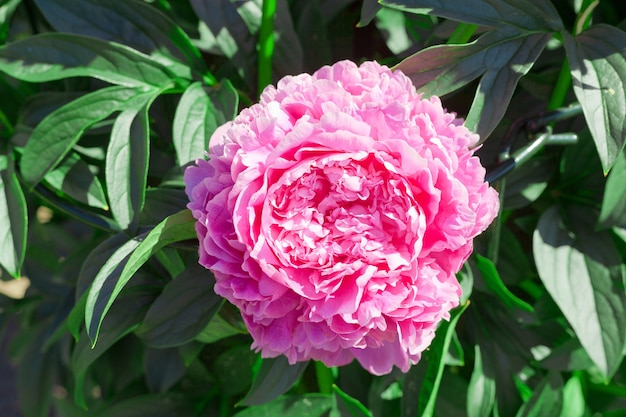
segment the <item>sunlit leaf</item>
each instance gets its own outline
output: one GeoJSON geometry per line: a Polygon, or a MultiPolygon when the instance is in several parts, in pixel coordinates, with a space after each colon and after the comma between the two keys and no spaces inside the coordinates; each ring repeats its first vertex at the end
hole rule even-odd
{"type": "Polygon", "coordinates": [[[604,192],[601,211],[598,223],[604,228],[621,225],[626,225],[626,187],[624,187],[624,178],[626,178],[626,153],[621,152],[617,158],[615,164],[609,173],[604,192]]]}
{"type": "Polygon", "coordinates": [[[49,114],[36,128],[33,132],[24,148],[20,166],[22,175],[25,181],[32,185],[37,184],[49,171],[55,167],[78,141],[84,132],[96,123],[106,118],[116,111],[123,109],[142,95],[139,89],[115,86],[94,91],[79,98],[49,114]]]}
{"type": "Polygon", "coordinates": [[[563,406],[561,412],[560,417],[586,417],[586,406],[585,391],[583,386],[584,381],[580,374],[575,374],[566,382],[563,388],[563,406]]]}
{"type": "Polygon", "coordinates": [[[466,126],[475,131],[484,139],[490,134],[502,118],[506,110],[520,78],[529,71],[551,37],[550,33],[533,33],[514,28],[503,28],[486,33],[473,42],[460,45],[440,45],[427,48],[405,59],[393,68],[400,70],[411,78],[418,91],[423,93],[426,97],[433,95],[440,96],[456,90],[477,78],[481,77],[470,111],[466,119],[466,126]]]}
{"type": "Polygon", "coordinates": [[[18,6],[21,2],[21,0],[5,0],[0,2],[0,44],[4,43],[9,31],[9,24],[12,16],[18,6]]]}
{"type": "Polygon", "coordinates": [[[533,395],[523,406],[515,417],[531,417],[554,416],[559,416],[561,412],[564,400],[563,395],[563,381],[559,373],[555,372],[550,372],[535,389],[533,395]]]}
{"type": "Polygon", "coordinates": [[[5,270],[15,277],[19,278],[26,251],[26,245],[28,216],[25,198],[15,172],[14,163],[11,156],[4,155],[0,155],[0,263],[5,270]]]}
{"type": "Polygon", "coordinates": [[[165,219],[147,234],[136,238],[123,245],[105,264],[96,277],[89,292],[85,314],[88,335],[95,345],[98,338],[100,327],[105,316],[118,295],[135,273],[156,251],[173,242],[195,238],[195,221],[188,210],[184,210],[165,219]]]}
{"type": "Polygon", "coordinates": [[[487,375],[483,366],[484,359],[490,360],[488,358],[484,358],[479,345],[475,345],[475,355],[474,368],[469,383],[467,399],[467,413],[468,417],[486,417],[490,416],[495,403],[495,399],[496,387],[495,380],[492,375],[487,375]]]}
{"type": "Polygon", "coordinates": [[[626,77],[626,33],[614,27],[600,24],[593,27],[575,37],[564,33],[564,43],[573,80],[575,94],[582,107],[588,126],[592,133],[605,174],[613,166],[619,154],[623,150],[626,138],[626,88],[624,84],[626,77]]]}
{"type": "Polygon", "coordinates": [[[43,82],[73,77],[94,77],[113,84],[134,87],[163,86],[176,78],[169,70],[151,58],[126,46],[83,36],[58,33],[45,33],[11,43],[0,48],[0,70],[20,80],[34,82],[43,82]]]}
{"type": "MultiPolygon", "coordinates": [[[[593,233],[593,224],[589,224],[589,230],[578,231],[576,240],[563,224],[557,208],[552,207],[541,216],[533,238],[533,251],[539,275],[546,288],[569,322],[585,350],[607,379],[614,373],[622,358],[622,352],[626,335],[626,296],[623,285],[621,260],[608,234],[593,233]]],[[[583,220],[589,216],[581,216],[578,221],[583,220]]]]}
{"type": "Polygon", "coordinates": [[[90,171],[89,167],[76,152],[70,152],[59,164],[57,167],[46,174],[44,178],[45,182],[59,193],[67,195],[77,201],[84,204],[101,209],[107,210],[108,206],[102,185],[99,179],[90,171]]]}
{"type": "Polygon", "coordinates": [[[95,37],[107,41],[111,41],[126,45],[151,56],[157,61],[168,67],[171,71],[179,76],[190,77],[188,64],[199,71],[205,71],[206,67],[199,52],[191,42],[186,33],[167,16],[154,7],[144,2],[132,0],[122,2],[102,0],[36,0],[35,2],[55,31],[95,37]]]}
{"type": "Polygon", "coordinates": [[[140,99],[135,100],[117,117],[112,130],[109,144],[106,155],[105,175],[107,186],[107,193],[112,214],[121,229],[135,229],[144,203],[148,169],[150,137],[147,109],[148,103],[153,96],[145,96],[140,99]]]}
{"type": "Polygon", "coordinates": [[[208,149],[208,141],[216,128],[233,118],[236,112],[238,103],[236,91],[226,79],[216,88],[212,88],[208,91],[199,83],[191,84],[185,91],[176,110],[173,127],[173,140],[180,167],[199,158],[203,158],[208,149]]]}
{"type": "Polygon", "coordinates": [[[557,31],[561,29],[563,25],[557,11],[551,3],[540,0],[495,0],[487,3],[482,0],[380,0],[381,4],[414,13],[435,15],[458,21],[491,27],[498,27],[504,25],[509,25],[515,27],[520,27],[531,30],[552,30],[557,31]]]}

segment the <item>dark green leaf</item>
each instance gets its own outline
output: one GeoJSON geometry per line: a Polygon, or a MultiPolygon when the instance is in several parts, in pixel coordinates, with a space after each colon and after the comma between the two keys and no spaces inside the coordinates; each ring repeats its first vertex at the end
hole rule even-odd
{"type": "Polygon", "coordinates": [[[134,397],[120,402],[104,409],[97,417],[183,417],[196,415],[195,404],[189,398],[173,393],[167,393],[165,394],[148,394],[134,397]]]}
{"type": "Polygon", "coordinates": [[[255,405],[264,403],[273,400],[288,391],[294,383],[298,381],[309,362],[298,362],[291,366],[283,355],[275,358],[264,358],[261,367],[249,391],[246,396],[240,403],[242,405],[255,405]]]}
{"type": "Polygon", "coordinates": [[[236,91],[229,81],[225,80],[216,88],[211,88],[208,93],[200,82],[192,84],[186,89],[176,110],[173,127],[173,140],[179,163],[181,167],[192,161],[203,157],[208,148],[208,141],[216,128],[233,118],[237,110],[238,98],[236,91]]]}
{"type": "Polygon", "coordinates": [[[27,208],[25,198],[14,170],[14,163],[11,156],[4,155],[0,155],[0,263],[9,273],[15,277],[20,277],[26,251],[27,225],[28,219],[27,208]]]}
{"type": "Polygon", "coordinates": [[[239,334],[247,334],[247,330],[235,326],[225,320],[218,314],[216,314],[207,326],[199,333],[195,339],[196,340],[203,343],[208,344],[212,343],[225,338],[239,334]]]}
{"type": "Polygon", "coordinates": [[[130,87],[161,87],[170,83],[175,77],[170,71],[149,57],[123,45],[116,44],[89,37],[57,33],[47,33],[26,38],[0,48],[0,70],[20,80],[34,82],[43,82],[73,77],[93,77],[114,84],[130,87]]]}
{"type": "Polygon", "coordinates": [[[149,294],[139,294],[131,292],[118,298],[114,309],[108,314],[107,319],[102,323],[100,336],[97,345],[92,345],[91,340],[85,332],[82,333],[72,353],[70,360],[70,366],[75,379],[76,387],[74,394],[76,403],[82,407],[87,407],[84,395],[84,380],[88,367],[115,343],[138,327],[154,297],[149,294]]]}
{"type": "Polygon", "coordinates": [[[36,0],[36,4],[56,31],[89,36],[126,45],[151,56],[179,76],[190,78],[189,67],[180,63],[188,63],[201,72],[205,71],[206,67],[197,48],[192,44],[187,34],[167,16],[154,7],[144,2],[132,0],[123,2],[102,0],[36,0]]]}
{"type": "Polygon", "coordinates": [[[179,353],[178,349],[174,348],[162,349],[153,349],[149,348],[145,350],[144,367],[147,385],[152,392],[166,392],[184,376],[186,368],[182,358],[179,353]]]}
{"type": "Polygon", "coordinates": [[[22,176],[27,183],[35,185],[52,169],[57,165],[76,143],[87,129],[115,112],[132,105],[135,100],[144,100],[147,93],[141,93],[139,89],[115,86],[106,88],[92,92],[52,112],[36,127],[25,146],[20,164],[22,176]]]}
{"type": "Polygon", "coordinates": [[[535,33],[525,32],[515,28],[503,28],[485,34],[472,43],[460,45],[441,45],[427,48],[407,58],[394,68],[400,70],[411,78],[418,91],[428,96],[435,95],[441,96],[457,89],[482,76],[476,92],[472,106],[465,123],[471,130],[475,131],[484,139],[491,133],[504,115],[519,79],[528,72],[551,37],[549,33],[535,33]]]}
{"type": "Polygon", "coordinates": [[[21,0],[4,0],[0,2],[0,44],[4,43],[9,31],[9,24],[12,16],[18,6],[21,2],[21,0]]]}
{"type": "Polygon", "coordinates": [[[124,287],[138,269],[158,250],[171,243],[196,237],[195,228],[195,221],[188,209],[180,212],[165,219],[147,234],[138,237],[130,241],[117,250],[98,273],[89,292],[85,315],[85,319],[89,336],[95,344],[97,340],[101,324],[111,305],[124,287]]]}
{"type": "Polygon", "coordinates": [[[178,189],[154,187],[150,187],[146,191],[144,208],[140,215],[140,224],[156,224],[164,218],[176,213],[184,209],[189,200],[183,189],[178,189]]]}
{"type": "Polygon", "coordinates": [[[250,87],[254,87],[256,66],[256,40],[252,33],[254,28],[249,28],[248,23],[239,12],[237,8],[251,7],[253,14],[257,13],[256,23],[260,22],[261,10],[259,6],[253,2],[237,3],[227,0],[215,0],[210,3],[202,0],[189,0],[199,18],[205,23],[215,39],[219,48],[225,56],[229,58],[250,87]]]}
{"type": "MultiPolygon", "coordinates": [[[[584,348],[606,378],[614,373],[622,358],[622,352],[626,337],[626,296],[623,285],[621,260],[608,234],[592,233],[593,225],[589,223],[589,231],[578,231],[576,241],[564,227],[557,208],[552,207],[541,216],[533,238],[533,251],[539,275],[546,288],[569,322],[584,348]]],[[[587,215],[580,216],[577,222],[583,221],[591,216],[587,215]]]]}
{"type": "Polygon", "coordinates": [[[104,192],[99,179],[90,171],[89,167],[76,152],[70,152],[56,167],[45,175],[44,181],[59,194],[68,196],[81,203],[104,210],[108,210],[108,206],[104,192]]]}
{"type": "Polygon", "coordinates": [[[138,330],[138,335],[150,346],[159,348],[180,346],[196,338],[209,323],[221,306],[223,299],[213,292],[214,279],[211,273],[197,264],[192,264],[181,274],[168,284],[149,310],[142,325],[138,330]]]}
{"type": "Polygon", "coordinates": [[[425,372],[423,375],[419,372],[410,372],[405,379],[404,383],[402,407],[402,416],[405,417],[432,417],[434,413],[437,397],[445,365],[445,360],[446,354],[449,350],[455,328],[461,315],[469,305],[469,302],[466,303],[452,310],[450,320],[441,322],[436,332],[436,336],[422,361],[427,360],[425,372]]]}
{"type": "MultiPolygon", "coordinates": [[[[490,416],[495,403],[495,398],[496,388],[495,379],[491,376],[486,374],[483,368],[483,356],[479,345],[475,345],[475,356],[474,367],[471,378],[469,383],[467,399],[467,413],[468,417],[486,417],[490,416]]],[[[485,358],[487,361],[491,358],[485,358]]]]}
{"type": "Polygon", "coordinates": [[[533,395],[522,407],[515,417],[532,417],[555,416],[559,416],[563,406],[563,381],[559,373],[555,372],[550,372],[535,389],[533,395]]]}
{"type": "Polygon", "coordinates": [[[252,368],[259,355],[250,350],[249,345],[240,345],[230,349],[218,356],[214,363],[214,370],[220,385],[222,395],[230,396],[237,395],[245,392],[250,386],[252,380],[253,374],[252,368]]]}
{"type": "Polygon", "coordinates": [[[248,408],[234,415],[234,417],[319,417],[324,415],[334,406],[335,402],[332,395],[316,394],[306,394],[297,396],[285,396],[263,405],[248,408]]]}
{"type": "Polygon", "coordinates": [[[624,187],[624,178],[626,178],[626,153],[621,152],[609,174],[604,192],[601,211],[598,223],[604,228],[608,228],[614,226],[626,225],[626,187],[624,187]]]}
{"type": "Polygon", "coordinates": [[[593,137],[605,174],[609,171],[624,147],[626,135],[626,90],[623,85],[626,75],[626,33],[614,27],[606,25],[596,25],[574,38],[564,32],[564,45],[566,50],[574,85],[574,91],[578,100],[582,105],[584,114],[593,137]]]}
{"type": "Polygon", "coordinates": [[[43,326],[39,326],[37,330],[29,333],[30,341],[25,347],[25,351],[21,353],[22,357],[17,372],[17,390],[18,396],[17,400],[24,417],[45,417],[49,415],[49,407],[52,396],[52,390],[55,379],[58,351],[50,351],[43,353],[39,350],[47,335],[43,326]]]}
{"type": "Polygon", "coordinates": [[[550,30],[557,31],[562,29],[563,25],[557,11],[551,3],[540,0],[495,0],[487,2],[480,0],[379,0],[381,4],[414,13],[425,14],[431,14],[449,19],[491,27],[499,27],[503,25],[509,25],[513,27],[519,27],[530,30],[550,30]]]}
{"type": "Polygon", "coordinates": [[[343,403],[350,413],[351,417],[372,417],[372,413],[358,400],[350,396],[339,388],[337,385],[333,385],[333,389],[335,394],[343,403]]]}
{"type": "Polygon", "coordinates": [[[134,230],[137,226],[139,215],[144,205],[148,170],[150,135],[148,120],[148,101],[153,97],[144,95],[143,100],[136,100],[118,116],[112,129],[110,142],[107,151],[105,173],[108,194],[111,211],[120,228],[134,230]]]}
{"type": "Polygon", "coordinates": [[[533,307],[513,294],[505,285],[502,281],[495,266],[492,261],[476,253],[476,265],[484,278],[487,286],[508,308],[516,308],[528,312],[533,313],[534,311],[533,307]]]}
{"type": "Polygon", "coordinates": [[[373,20],[377,13],[382,7],[377,0],[364,0],[361,9],[361,13],[359,22],[357,27],[362,27],[366,26],[373,20]]]}
{"type": "Polygon", "coordinates": [[[589,370],[593,365],[593,363],[586,352],[577,339],[571,339],[552,350],[548,356],[542,359],[539,363],[540,366],[550,370],[563,371],[589,370]]]}

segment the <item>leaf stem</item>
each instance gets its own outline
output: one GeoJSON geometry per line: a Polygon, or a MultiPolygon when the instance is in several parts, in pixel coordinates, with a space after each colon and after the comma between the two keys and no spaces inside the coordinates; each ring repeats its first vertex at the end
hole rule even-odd
{"type": "Polygon", "coordinates": [[[330,394],[333,392],[333,388],[334,380],[331,369],[327,367],[320,361],[315,361],[315,369],[319,391],[320,393],[325,394],[330,394]]]}
{"type": "Polygon", "coordinates": [[[567,59],[564,59],[559,73],[557,79],[555,86],[553,90],[547,106],[547,111],[558,109],[556,108],[562,107],[565,102],[568,93],[572,82],[572,78],[569,65],[567,59]]]}
{"type": "Polygon", "coordinates": [[[272,60],[274,52],[274,18],[276,10],[276,0],[263,0],[262,9],[262,17],[259,35],[258,54],[258,93],[261,94],[264,88],[272,82],[272,60]]]}
{"type": "Polygon", "coordinates": [[[455,30],[446,43],[450,45],[451,44],[463,44],[468,42],[478,28],[478,25],[466,23],[460,23],[455,30]]]}

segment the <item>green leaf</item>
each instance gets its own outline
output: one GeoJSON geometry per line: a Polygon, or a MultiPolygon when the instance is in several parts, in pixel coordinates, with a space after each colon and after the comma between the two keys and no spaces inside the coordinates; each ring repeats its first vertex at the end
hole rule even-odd
{"type": "Polygon", "coordinates": [[[508,308],[517,308],[524,311],[532,313],[534,312],[533,307],[513,294],[504,284],[495,266],[491,260],[476,253],[476,265],[484,278],[487,286],[508,308]]]}
{"type": "Polygon", "coordinates": [[[121,401],[115,404],[107,406],[97,417],[156,417],[193,416],[197,415],[197,411],[194,406],[196,404],[188,398],[176,393],[164,393],[160,394],[145,394],[121,401]]]}
{"type": "Polygon", "coordinates": [[[486,375],[483,366],[483,356],[479,345],[475,345],[475,356],[474,367],[471,378],[469,383],[467,399],[467,413],[468,417],[489,417],[493,409],[495,402],[496,387],[495,380],[492,375],[486,375]]]}
{"type": "Polygon", "coordinates": [[[220,394],[227,396],[232,396],[240,394],[246,391],[250,386],[253,376],[253,367],[259,355],[251,350],[248,345],[239,345],[227,350],[218,356],[213,363],[213,368],[220,385],[220,394]]]}
{"type": "Polygon", "coordinates": [[[32,82],[44,82],[73,77],[92,77],[114,84],[130,87],[161,87],[170,83],[176,77],[172,72],[151,58],[126,46],[83,36],[58,33],[46,33],[23,39],[0,48],[0,70],[20,80],[32,82]]]}
{"type": "Polygon", "coordinates": [[[489,135],[503,117],[520,78],[528,72],[551,37],[550,33],[540,33],[529,32],[516,28],[505,27],[485,34],[471,43],[459,45],[440,45],[427,48],[405,59],[393,68],[400,70],[412,80],[418,91],[423,93],[426,97],[433,95],[441,96],[462,87],[477,78],[482,77],[477,89],[471,109],[466,119],[466,124],[470,130],[476,131],[483,139],[489,135]]]}
{"type": "Polygon", "coordinates": [[[28,215],[25,198],[14,170],[14,162],[11,156],[4,155],[0,155],[0,263],[8,273],[15,277],[20,277],[26,251],[28,215]]]}
{"type": "Polygon", "coordinates": [[[44,180],[49,186],[56,190],[57,194],[66,195],[81,203],[104,210],[108,210],[108,206],[102,185],[99,179],[92,173],[87,164],[81,158],[78,153],[70,151],[68,155],[52,170],[45,175],[44,180]]]}
{"type": "MultiPolygon", "coordinates": [[[[608,233],[592,233],[594,224],[587,225],[588,230],[578,230],[576,241],[569,231],[564,228],[561,218],[556,207],[552,207],[541,216],[533,237],[533,251],[539,275],[547,290],[561,310],[573,329],[584,348],[606,378],[610,378],[621,361],[626,335],[626,295],[624,291],[621,260],[608,233]]],[[[574,223],[590,222],[590,213],[581,213],[574,223]]]]}
{"type": "Polygon", "coordinates": [[[575,374],[566,382],[563,388],[563,406],[559,417],[584,417],[586,414],[586,403],[583,385],[583,380],[579,374],[575,374]]]}
{"type": "Polygon", "coordinates": [[[144,294],[133,292],[118,298],[115,307],[101,326],[101,332],[98,345],[93,345],[85,331],[81,334],[70,358],[70,367],[75,379],[75,402],[83,408],[87,407],[84,395],[84,381],[88,368],[92,364],[117,341],[137,328],[145,314],[153,298],[150,294],[144,294]]]}
{"type": "Polygon", "coordinates": [[[431,14],[449,19],[491,27],[498,27],[505,25],[532,30],[559,30],[564,27],[557,11],[551,3],[540,0],[493,0],[486,3],[482,0],[379,0],[382,5],[418,14],[431,14]]]}
{"type": "Polygon", "coordinates": [[[235,3],[229,0],[215,0],[210,3],[202,0],[190,0],[191,5],[199,18],[204,22],[215,38],[217,45],[224,55],[231,60],[233,64],[250,87],[254,87],[254,73],[256,69],[256,41],[246,21],[239,12],[237,8],[252,7],[258,16],[255,20],[260,23],[261,8],[253,2],[235,3]]]}
{"type": "Polygon", "coordinates": [[[152,392],[159,392],[163,393],[167,391],[174,385],[184,376],[186,369],[178,349],[174,348],[164,349],[156,349],[148,348],[145,350],[144,363],[146,382],[152,392]]]}
{"type": "Polygon", "coordinates": [[[111,305],[126,284],[139,268],[158,250],[171,243],[196,237],[195,228],[195,221],[189,210],[184,210],[165,219],[149,232],[130,241],[117,250],[98,273],[89,292],[85,315],[88,335],[95,345],[98,338],[101,324],[111,305]]]}
{"type": "Polygon", "coordinates": [[[550,352],[550,354],[539,362],[540,366],[546,369],[560,371],[566,371],[589,370],[593,365],[593,363],[589,356],[577,339],[573,338],[558,346],[550,352]]]}
{"type": "Polygon", "coordinates": [[[24,417],[45,417],[49,415],[49,407],[52,396],[52,390],[55,383],[56,368],[58,368],[58,352],[49,351],[44,353],[41,352],[40,348],[47,336],[45,326],[40,325],[35,332],[31,331],[29,343],[24,347],[25,351],[20,353],[22,356],[17,371],[16,380],[17,402],[24,417]]]}
{"type": "Polygon", "coordinates": [[[593,137],[605,174],[611,169],[620,153],[624,148],[626,135],[626,89],[623,84],[626,79],[626,33],[614,27],[599,24],[573,38],[570,34],[564,33],[564,43],[573,80],[575,94],[582,107],[588,125],[593,137]]]}
{"type": "Polygon", "coordinates": [[[232,119],[236,114],[238,103],[238,96],[235,89],[228,80],[223,80],[218,87],[207,90],[198,82],[191,84],[185,91],[176,110],[173,126],[173,140],[179,164],[181,167],[192,161],[203,157],[208,148],[209,139],[217,127],[232,119]]]}
{"type": "Polygon", "coordinates": [[[192,43],[187,34],[166,15],[153,6],[140,1],[74,0],[35,0],[37,5],[47,20],[57,32],[63,32],[89,36],[126,45],[150,56],[178,76],[191,77],[189,67],[180,63],[188,63],[201,73],[207,70],[199,51],[192,43]]]}
{"type": "Polygon", "coordinates": [[[291,366],[283,355],[275,358],[264,358],[261,367],[249,391],[244,399],[239,402],[240,405],[256,405],[265,403],[274,399],[288,391],[294,383],[298,381],[308,364],[308,362],[298,362],[291,366]]]}
{"type": "Polygon", "coordinates": [[[549,372],[548,374],[535,389],[533,395],[522,407],[515,417],[532,417],[555,416],[559,416],[563,406],[563,381],[559,373],[555,372],[549,372]]]}
{"type": "Polygon", "coordinates": [[[148,103],[154,96],[144,96],[134,101],[119,115],[114,123],[109,144],[106,155],[105,175],[111,211],[120,228],[133,230],[137,227],[139,215],[144,205],[148,171],[150,136],[148,117],[148,103]]]}
{"type": "Polygon", "coordinates": [[[360,27],[364,27],[368,25],[375,17],[378,12],[382,7],[377,0],[365,0],[362,2],[360,18],[359,22],[357,26],[360,27]]]}
{"type": "Polygon", "coordinates": [[[18,6],[21,2],[21,0],[4,0],[0,2],[0,44],[4,43],[7,37],[9,30],[10,21],[13,14],[18,6]]]}
{"type": "Polygon", "coordinates": [[[372,413],[358,400],[350,396],[339,388],[338,386],[333,384],[332,388],[335,394],[343,403],[346,407],[350,413],[351,417],[372,417],[372,413]]]}
{"type": "Polygon", "coordinates": [[[78,141],[84,132],[99,121],[103,120],[115,112],[125,108],[130,105],[136,100],[141,100],[146,93],[141,93],[139,89],[117,86],[101,89],[87,94],[52,112],[36,127],[24,148],[20,165],[22,176],[26,182],[33,186],[37,184],[48,172],[56,166],[78,141]]]}
{"type": "Polygon", "coordinates": [[[234,415],[233,417],[319,417],[325,415],[330,409],[334,407],[335,401],[332,395],[316,394],[305,394],[303,395],[282,397],[266,404],[261,405],[248,408],[234,415]]]}
{"type": "Polygon", "coordinates": [[[604,192],[600,216],[598,220],[599,225],[603,228],[609,228],[615,226],[626,225],[626,187],[624,187],[624,178],[626,178],[626,153],[621,152],[616,161],[608,176],[604,192]]]}
{"type": "Polygon", "coordinates": [[[219,314],[213,316],[213,318],[210,322],[197,336],[194,340],[207,344],[213,343],[219,340],[239,334],[247,334],[247,330],[234,326],[230,323],[222,318],[219,314]]]}
{"type": "Polygon", "coordinates": [[[160,348],[179,346],[193,340],[204,330],[221,306],[223,301],[213,290],[215,281],[211,273],[197,264],[191,264],[183,273],[167,284],[162,293],[155,301],[147,313],[142,325],[137,332],[147,345],[160,348]]]}
{"type": "Polygon", "coordinates": [[[418,372],[409,372],[406,377],[404,383],[402,406],[402,417],[432,417],[434,414],[437,397],[445,365],[445,360],[446,354],[449,350],[455,328],[461,315],[470,304],[467,302],[452,310],[450,320],[441,322],[436,332],[436,336],[422,361],[427,360],[426,370],[424,375],[418,372]]]}

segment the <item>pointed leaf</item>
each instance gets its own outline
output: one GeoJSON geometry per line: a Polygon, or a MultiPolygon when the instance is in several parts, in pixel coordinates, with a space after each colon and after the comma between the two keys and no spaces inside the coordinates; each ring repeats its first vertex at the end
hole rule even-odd
{"type": "Polygon", "coordinates": [[[626,225],[626,187],[624,187],[624,178],[626,178],[626,153],[621,151],[616,161],[608,176],[604,192],[601,211],[598,223],[604,228],[622,225],[626,225]]]}
{"type": "Polygon", "coordinates": [[[180,212],[165,219],[149,232],[130,241],[121,247],[106,263],[95,278],[88,297],[85,315],[88,334],[94,344],[97,340],[101,324],[110,307],[126,284],[135,273],[156,251],[173,242],[189,239],[196,237],[195,228],[195,221],[188,209],[180,212]]]}
{"type": "Polygon", "coordinates": [[[28,218],[26,202],[24,195],[14,170],[14,163],[11,156],[4,155],[0,155],[0,264],[13,276],[18,278],[21,274],[21,270],[26,251],[26,243],[28,218]]]}
{"type": "Polygon", "coordinates": [[[87,94],[52,112],[35,128],[24,149],[20,165],[22,176],[26,182],[34,186],[52,169],[56,166],[77,142],[85,131],[96,123],[110,116],[113,112],[121,110],[134,101],[142,93],[137,89],[117,86],[106,88],[87,94]]]}
{"type": "Polygon", "coordinates": [[[532,313],[534,312],[533,307],[513,294],[502,281],[496,267],[490,259],[484,257],[477,253],[476,255],[476,265],[483,276],[488,289],[492,291],[508,308],[517,308],[524,311],[532,313]]]}
{"type": "Polygon", "coordinates": [[[623,84],[626,79],[626,33],[617,28],[606,25],[596,25],[574,38],[569,34],[564,34],[564,43],[571,71],[576,97],[583,107],[583,111],[600,157],[605,174],[610,170],[619,154],[624,148],[626,137],[626,89],[623,84]]]}
{"type": "Polygon", "coordinates": [[[248,408],[234,415],[234,417],[321,417],[326,415],[334,407],[335,403],[333,396],[321,394],[306,394],[295,396],[285,396],[263,405],[248,408]]]}
{"type": "Polygon", "coordinates": [[[519,79],[528,72],[551,37],[550,33],[536,33],[524,32],[514,28],[503,28],[485,34],[472,43],[460,45],[439,45],[425,49],[405,59],[393,68],[400,70],[412,80],[418,91],[426,96],[447,94],[469,83],[478,77],[482,77],[465,123],[471,130],[475,131],[484,139],[492,132],[504,115],[519,79]]]}
{"type": "Polygon", "coordinates": [[[608,235],[588,232],[584,235],[579,235],[575,242],[569,231],[564,228],[557,209],[553,206],[541,216],[533,237],[533,251],[539,275],[546,288],[569,322],[585,350],[607,379],[614,373],[622,358],[622,352],[626,337],[626,295],[623,288],[621,259],[608,235]]]}
{"type": "Polygon", "coordinates": [[[335,395],[342,401],[352,417],[372,417],[372,413],[358,400],[352,397],[343,391],[336,385],[333,384],[332,388],[333,388],[335,395]]]}
{"type": "Polygon", "coordinates": [[[559,416],[563,406],[563,381],[559,373],[555,372],[550,372],[535,389],[532,396],[522,407],[515,417],[531,417],[554,416],[559,416]]]}
{"type": "Polygon", "coordinates": [[[265,403],[274,399],[288,391],[300,378],[309,362],[298,362],[291,366],[283,355],[275,358],[264,358],[261,367],[249,391],[244,399],[240,401],[239,405],[246,405],[250,406],[265,403]]]}
{"type": "Polygon", "coordinates": [[[149,156],[149,145],[150,141],[147,108],[151,96],[145,96],[134,101],[119,115],[114,123],[106,156],[105,175],[111,211],[121,229],[136,228],[139,216],[144,204],[147,179],[149,156]]]}
{"type": "Polygon", "coordinates": [[[487,3],[482,0],[382,0],[378,2],[384,5],[419,14],[431,14],[449,19],[491,27],[498,27],[504,25],[509,25],[515,27],[520,27],[531,30],[560,30],[563,26],[558,13],[551,3],[540,0],[492,0],[487,3]]]}
{"type": "Polygon", "coordinates": [[[188,66],[180,63],[188,63],[201,72],[205,71],[206,67],[197,48],[193,45],[187,34],[168,17],[155,7],[140,1],[76,0],[35,0],[37,6],[56,31],[94,37],[104,40],[126,45],[146,54],[167,67],[174,73],[180,76],[190,77],[188,66]]]}
{"type": "Polygon", "coordinates": [[[5,0],[0,2],[0,44],[4,43],[8,34],[9,30],[9,25],[13,14],[18,6],[21,2],[21,0],[5,0]]]}
{"type": "Polygon", "coordinates": [[[214,293],[213,287],[215,280],[210,272],[195,263],[189,266],[183,273],[167,284],[160,296],[154,302],[137,332],[147,345],[158,348],[162,348],[179,346],[191,341],[199,335],[209,323],[222,305],[223,299],[214,293]]]}
{"type": "Polygon", "coordinates": [[[473,372],[469,383],[467,399],[467,413],[468,417],[489,417],[493,409],[495,402],[496,386],[495,379],[490,375],[486,375],[483,365],[483,354],[479,345],[475,345],[475,359],[473,372]]]}
{"type": "Polygon", "coordinates": [[[215,129],[233,118],[237,110],[238,98],[236,91],[228,80],[224,80],[217,88],[210,89],[208,93],[201,83],[197,82],[189,86],[185,91],[176,110],[173,126],[173,140],[179,163],[181,167],[192,161],[203,157],[208,148],[208,142],[215,129]]]}
{"type": "Polygon", "coordinates": [[[73,77],[93,77],[114,84],[132,87],[164,86],[176,78],[169,70],[151,58],[126,46],[84,36],[56,33],[46,33],[23,39],[0,48],[0,70],[20,80],[32,82],[44,82],[73,77]]]}
{"type": "Polygon", "coordinates": [[[99,179],[90,171],[89,167],[76,152],[70,152],[61,162],[57,167],[46,174],[44,178],[45,182],[60,194],[65,194],[77,201],[84,204],[104,210],[108,210],[108,206],[102,185],[99,179]]]}

